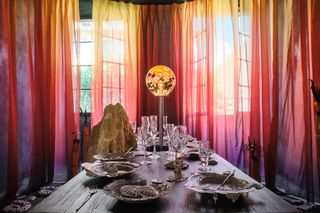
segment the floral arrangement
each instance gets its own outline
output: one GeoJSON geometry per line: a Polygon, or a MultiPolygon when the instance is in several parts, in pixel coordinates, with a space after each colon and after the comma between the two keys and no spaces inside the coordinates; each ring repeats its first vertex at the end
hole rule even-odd
{"type": "Polygon", "coordinates": [[[156,96],[167,96],[172,91],[175,86],[176,82],[175,81],[175,75],[172,70],[168,67],[163,65],[159,65],[150,69],[146,76],[146,85],[149,90],[156,96]]]}

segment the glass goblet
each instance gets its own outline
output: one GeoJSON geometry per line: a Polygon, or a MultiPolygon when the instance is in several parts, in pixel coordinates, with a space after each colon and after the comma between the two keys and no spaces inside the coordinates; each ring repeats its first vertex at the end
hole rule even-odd
{"type": "Polygon", "coordinates": [[[147,128],[141,128],[141,134],[142,144],[144,148],[144,161],[141,161],[141,164],[150,164],[151,162],[147,160],[147,145],[149,144],[149,140],[150,136],[149,132],[147,128]]]}
{"type": "Polygon", "coordinates": [[[199,153],[200,161],[201,159],[202,168],[201,170],[205,172],[211,170],[208,167],[208,163],[211,155],[213,154],[213,150],[210,148],[209,141],[205,140],[203,140],[198,142],[199,153]]]}
{"type": "Polygon", "coordinates": [[[175,152],[175,163],[176,167],[173,174],[169,176],[169,180],[174,181],[182,181],[186,179],[186,178],[182,173],[182,168],[183,162],[182,153],[184,150],[186,146],[187,142],[187,131],[186,126],[182,125],[178,125],[180,126],[175,126],[173,130],[173,139],[171,140],[172,146],[175,152]]]}
{"type": "Polygon", "coordinates": [[[167,132],[167,124],[168,126],[167,120],[167,116],[163,116],[163,131],[164,129],[163,134],[165,136],[167,132]]]}
{"type": "Polygon", "coordinates": [[[146,131],[149,131],[150,125],[149,116],[141,116],[141,128],[144,128],[148,130],[146,131]]]}
{"type": "Polygon", "coordinates": [[[172,142],[173,149],[177,152],[182,153],[182,152],[185,148],[187,143],[187,129],[185,125],[179,125],[174,127],[172,137],[173,137],[172,142]]]}
{"type": "Polygon", "coordinates": [[[160,158],[160,156],[156,154],[156,137],[158,133],[158,131],[157,124],[158,126],[157,120],[157,116],[155,115],[151,115],[150,118],[150,135],[152,136],[153,146],[153,152],[151,156],[148,157],[151,159],[156,159],[160,158]]]}
{"type": "Polygon", "coordinates": [[[141,142],[142,140],[142,138],[141,127],[138,127],[137,130],[136,137],[138,146],[139,145],[143,142],[141,142]]]}
{"type": "Polygon", "coordinates": [[[173,136],[174,130],[174,124],[170,123],[168,124],[167,125],[167,130],[168,146],[168,153],[169,157],[168,160],[172,160],[176,159],[174,157],[174,151],[172,145],[173,136]]]}

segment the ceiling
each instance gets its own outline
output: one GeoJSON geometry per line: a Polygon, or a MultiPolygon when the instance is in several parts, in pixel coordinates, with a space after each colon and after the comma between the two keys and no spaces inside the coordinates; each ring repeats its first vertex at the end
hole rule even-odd
{"type": "MultiPolygon", "coordinates": [[[[116,1],[120,1],[137,4],[149,4],[147,5],[154,4],[158,5],[161,4],[167,4],[178,3],[182,3],[186,1],[193,1],[191,0],[113,0],[116,1]]],[[[80,14],[80,18],[83,19],[91,19],[92,17],[92,0],[79,0],[80,14]]]]}

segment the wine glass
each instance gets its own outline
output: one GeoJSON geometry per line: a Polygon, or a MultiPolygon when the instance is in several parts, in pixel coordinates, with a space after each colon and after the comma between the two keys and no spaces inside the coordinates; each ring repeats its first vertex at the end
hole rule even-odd
{"type": "Polygon", "coordinates": [[[158,133],[158,131],[157,124],[158,126],[157,120],[157,116],[155,115],[151,115],[150,118],[150,134],[152,138],[153,144],[153,152],[151,156],[148,157],[151,159],[156,159],[160,158],[160,156],[156,154],[156,137],[158,133]]]}
{"type": "Polygon", "coordinates": [[[136,135],[137,141],[138,146],[140,143],[141,145],[142,137],[141,127],[139,127],[138,126],[136,135]]]}
{"type": "Polygon", "coordinates": [[[141,127],[141,138],[142,144],[144,147],[144,161],[141,161],[141,164],[151,164],[151,162],[147,160],[147,145],[149,144],[149,140],[150,136],[148,125],[147,127],[146,125],[141,127]]]}
{"type": "Polygon", "coordinates": [[[141,116],[141,128],[145,128],[143,127],[147,128],[148,132],[149,131],[150,125],[149,117],[147,116],[141,116]]]}
{"type": "Polygon", "coordinates": [[[168,126],[167,120],[167,116],[163,116],[163,128],[164,130],[163,135],[166,135],[167,129],[167,124],[168,126]]]}
{"type": "Polygon", "coordinates": [[[179,126],[175,126],[173,130],[173,139],[171,143],[173,148],[176,153],[176,159],[178,155],[179,158],[182,152],[185,148],[187,143],[187,129],[185,125],[177,125],[179,126]]]}
{"type": "Polygon", "coordinates": [[[183,162],[182,153],[186,146],[187,142],[187,129],[185,125],[179,125],[174,127],[173,134],[172,146],[175,151],[175,167],[174,174],[173,174],[169,176],[169,180],[176,181],[182,181],[186,179],[187,177],[182,174],[182,170],[183,162]]]}
{"type": "Polygon", "coordinates": [[[168,124],[167,125],[167,130],[168,146],[168,153],[169,157],[168,160],[172,160],[176,159],[174,157],[174,153],[172,145],[172,141],[174,138],[173,139],[174,128],[174,124],[170,123],[168,124]]]}
{"type": "Polygon", "coordinates": [[[202,166],[203,166],[201,170],[205,172],[211,170],[209,169],[208,168],[208,164],[210,157],[213,153],[213,151],[214,150],[210,149],[209,141],[207,140],[201,140],[203,141],[198,141],[199,152],[199,156],[201,161],[202,166]]]}

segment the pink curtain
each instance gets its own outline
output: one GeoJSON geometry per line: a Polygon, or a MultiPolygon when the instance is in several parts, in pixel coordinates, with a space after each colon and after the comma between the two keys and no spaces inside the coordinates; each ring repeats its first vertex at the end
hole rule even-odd
{"type": "Polygon", "coordinates": [[[77,22],[79,21],[78,10],[78,2],[73,0],[64,1],[34,0],[21,0],[17,1],[1,1],[0,30],[0,44],[1,48],[0,63],[2,73],[0,77],[2,94],[0,100],[1,112],[1,135],[0,144],[1,168],[6,172],[1,172],[0,189],[0,199],[20,193],[31,188],[36,188],[48,182],[52,182],[54,177],[59,171],[60,166],[71,169],[71,159],[73,132],[79,125],[79,104],[76,103],[74,109],[72,80],[77,74],[77,65],[72,73],[72,47],[77,40],[77,22]]]}
{"type": "Polygon", "coordinates": [[[4,194],[5,189],[8,196],[13,196],[18,188],[18,146],[17,142],[18,126],[17,105],[16,94],[17,94],[16,87],[17,81],[16,77],[15,50],[15,27],[16,5],[16,1],[1,1],[0,6],[0,67],[1,71],[0,80],[2,94],[0,98],[1,116],[0,134],[1,158],[1,168],[3,168],[3,173],[1,171],[0,192],[3,198],[4,194]]]}
{"type": "Polygon", "coordinates": [[[276,186],[280,186],[292,193],[301,195],[312,201],[319,191],[317,187],[319,176],[316,171],[313,159],[316,158],[313,130],[313,120],[312,103],[309,78],[319,79],[319,73],[314,71],[314,67],[318,66],[318,62],[312,60],[312,51],[318,44],[315,40],[314,29],[316,32],[320,21],[315,19],[316,14],[314,12],[320,6],[311,1],[290,0],[284,1],[270,1],[262,0],[258,2],[253,1],[253,28],[252,51],[252,87],[251,105],[255,108],[251,117],[252,126],[250,134],[255,135],[261,144],[264,163],[265,180],[268,188],[276,190],[276,186]]]}

